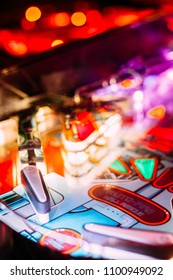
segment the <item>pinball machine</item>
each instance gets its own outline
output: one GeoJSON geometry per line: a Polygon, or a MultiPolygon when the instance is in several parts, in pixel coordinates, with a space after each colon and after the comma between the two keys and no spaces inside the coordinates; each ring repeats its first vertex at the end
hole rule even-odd
{"type": "Polygon", "coordinates": [[[1,71],[0,88],[1,92],[0,135],[1,152],[0,157],[0,218],[2,235],[5,239],[1,243],[2,258],[20,258],[97,259],[171,259],[173,255],[173,89],[173,35],[168,26],[168,21],[172,17],[164,15],[145,20],[97,35],[91,38],[76,41],[39,55],[33,59],[29,59],[17,65],[6,68],[1,71]]]}

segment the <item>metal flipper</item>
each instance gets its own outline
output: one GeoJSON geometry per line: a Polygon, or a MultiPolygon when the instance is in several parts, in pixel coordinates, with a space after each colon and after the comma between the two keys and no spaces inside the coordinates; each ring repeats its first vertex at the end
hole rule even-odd
{"type": "MultiPolygon", "coordinates": [[[[85,224],[83,231],[83,236],[85,240],[89,243],[95,243],[104,247],[107,247],[107,254],[111,253],[111,258],[113,258],[114,254],[118,249],[122,253],[123,251],[126,252],[127,258],[133,253],[138,254],[139,258],[147,255],[159,259],[167,259],[172,258],[173,254],[173,234],[165,232],[145,230],[135,229],[128,229],[98,224],[85,224]]],[[[120,255],[117,257],[120,258],[120,255]]]]}
{"type": "Polygon", "coordinates": [[[21,175],[22,183],[30,201],[40,220],[41,221],[45,223],[49,221],[49,213],[51,209],[50,204],[50,200],[47,188],[40,170],[38,170],[36,166],[32,165],[26,167],[21,170],[21,175]]]}

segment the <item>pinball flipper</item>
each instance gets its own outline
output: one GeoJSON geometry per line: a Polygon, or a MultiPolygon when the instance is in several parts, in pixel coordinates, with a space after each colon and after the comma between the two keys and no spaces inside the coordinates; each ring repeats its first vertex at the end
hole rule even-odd
{"type": "Polygon", "coordinates": [[[21,175],[22,183],[30,201],[37,215],[39,220],[43,223],[47,223],[49,220],[49,213],[51,209],[50,204],[50,199],[47,188],[40,170],[38,170],[36,166],[32,165],[28,165],[30,166],[24,167],[21,171],[21,175]]]}
{"type": "MultiPolygon", "coordinates": [[[[85,224],[83,231],[84,240],[91,244],[94,242],[95,243],[102,246],[103,248],[107,248],[106,252],[108,257],[110,251],[110,258],[114,258],[114,249],[115,251],[119,250],[119,252],[126,252],[127,258],[130,253],[138,254],[138,257],[142,259],[146,256],[150,256],[157,259],[168,259],[172,258],[173,254],[173,234],[165,232],[154,231],[135,229],[127,229],[109,226],[98,224],[85,224]]],[[[118,257],[121,258],[121,256],[118,257]]]]}

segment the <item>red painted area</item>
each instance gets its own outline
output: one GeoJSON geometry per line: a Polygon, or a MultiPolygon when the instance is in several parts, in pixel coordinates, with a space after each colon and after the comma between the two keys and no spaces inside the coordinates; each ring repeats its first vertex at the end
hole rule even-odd
{"type": "Polygon", "coordinates": [[[169,211],[160,205],[140,195],[129,190],[124,189],[113,185],[104,184],[100,185],[93,186],[89,191],[89,195],[94,199],[101,201],[117,208],[128,214],[140,222],[148,225],[155,226],[160,225],[166,223],[170,219],[170,215],[169,211]]]}
{"type": "Polygon", "coordinates": [[[168,191],[173,192],[173,167],[170,168],[168,168],[162,173],[161,173],[159,177],[153,182],[153,186],[157,188],[167,188],[169,187],[168,191]]]}

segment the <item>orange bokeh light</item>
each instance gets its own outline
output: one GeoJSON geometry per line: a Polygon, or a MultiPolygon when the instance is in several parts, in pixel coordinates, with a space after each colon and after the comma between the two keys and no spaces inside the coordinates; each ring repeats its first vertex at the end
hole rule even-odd
{"type": "Polygon", "coordinates": [[[61,13],[57,13],[51,16],[51,22],[53,26],[66,26],[70,24],[70,15],[69,17],[68,13],[62,12],[61,13]]]}
{"type": "Polygon", "coordinates": [[[60,45],[64,43],[63,40],[59,39],[57,39],[53,41],[51,45],[51,47],[56,47],[54,46],[60,45]]]}
{"type": "Polygon", "coordinates": [[[20,41],[20,42],[14,40],[10,40],[6,46],[6,50],[10,53],[17,56],[22,56],[26,54],[28,50],[28,49],[25,43],[20,41]]]}
{"type": "Polygon", "coordinates": [[[116,17],[115,21],[115,25],[119,26],[121,26],[119,27],[124,26],[137,21],[138,20],[138,16],[135,14],[130,14],[130,13],[126,15],[120,15],[117,17],[116,17]]]}
{"type": "Polygon", "coordinates": [[[82,12],[76,12],[72,14],[71,19],[72,24],[76,26],[83,26],[86,22],[86,15],[82,12]]]}
{"type": "Polygon", "coordinates": [[[34,6],[30,7],[26,10],[25,15],[26,19],[31,22],[38,21],[36,20],[40,19],[41,15],[41,10],[37,7],[34,6]]]}
{"type": "Polygon", "coordinates": [[[147,116],[153,118],[157,119],[161,119],[165,117],[166,110],[165,106],[161,105],[157,105],[159,106],[156,106],[152,108],[147,112],[147,116]]]}

